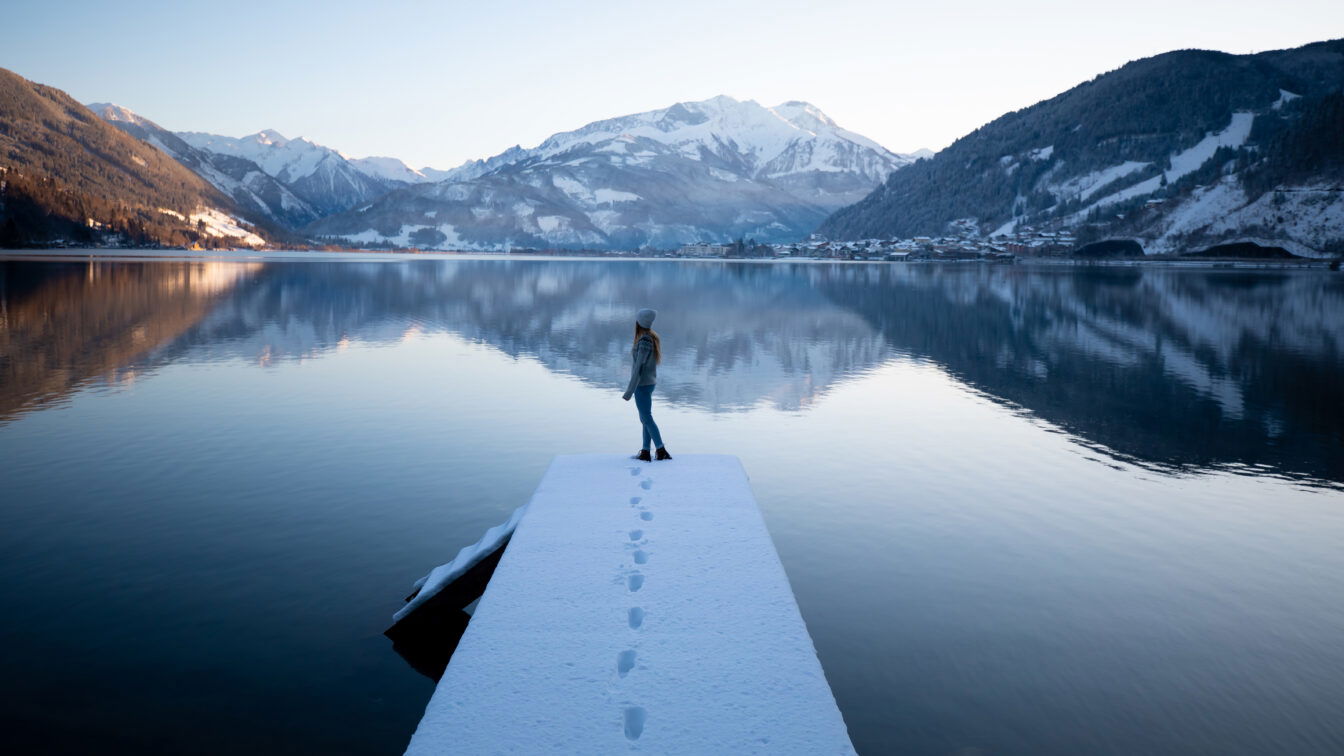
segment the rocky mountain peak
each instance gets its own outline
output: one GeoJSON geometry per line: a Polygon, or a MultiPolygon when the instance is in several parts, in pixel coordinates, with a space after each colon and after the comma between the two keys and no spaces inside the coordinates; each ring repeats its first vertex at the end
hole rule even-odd
{"type": "Polygon", "coordinates": [[[140,125],[153,124],[149,121],[129,109],[113,103],[88,103],[87,107],[105,121],[130,123],[140,125]]]}
{"type": "Polygon", "coordinates": [[[596,121],[571,131],[554,134],[533,149],[514,148],[485,160],[472,161],[447,173],[442,181],[394,192],[368,205],[316,223],[311,232],[355,241],[427,248],[492,249],[514,246],[604,247],[675,246],[696,240],[723,240],[745,236],[766,242],[803,238],[831,210],[861,198],[893,170],[911,161],[858,134],[840,128],[816,106],[796,100],[771,109],[754,101],[721,95],[700,101],[677,103],[665,108],[596,121]]]}

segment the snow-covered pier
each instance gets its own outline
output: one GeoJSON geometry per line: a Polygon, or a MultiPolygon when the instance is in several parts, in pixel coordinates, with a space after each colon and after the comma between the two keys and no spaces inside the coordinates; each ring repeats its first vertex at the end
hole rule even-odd
{"type": "Polygon", "coordinates": [[[616,455],[557,456],[529,502],[406,751],[411,754],[474,753],[609,753],[634,750],[656,753],[853,753],[852,745],[741,464],[734,456],[691,455],[649,465],[616,455]]]}

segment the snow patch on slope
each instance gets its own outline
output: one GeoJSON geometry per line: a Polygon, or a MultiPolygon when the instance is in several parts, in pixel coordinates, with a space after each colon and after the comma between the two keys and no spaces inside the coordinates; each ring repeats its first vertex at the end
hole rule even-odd
{"type": "Polygon", "coordinates": [[[1235,177],[1226,177],[1211,187],[1199,187],[1173,211],[1168,214],[1165,220],[1166,226],[1162,234],[1144,249],[1150,253],[1162,254],[1186,251],[1179,237],[1206,229],[1214,219],[1232,211],[1246,202],[1246,197],[1235,177]]]}
{"type": "Polygon", "coordinates": [[[1198,169],[1211,159],[1220,147],[1241,147],[1249,137],[1254,118],[1254,112],[1238,112],[1233,114],[1230,124],[1221,132],[1207,134],[1198,144],[1171,156],[1169,169],[1156,176],[1102,198],[1088,208],[1075,215],[1075,220],[1085,218],[1089,209],[1107,207],[1137,197],[1149,195],[1161,188],[1164,176],[1167,183],[1172,183],[1198,169]]]}
{"type": "Polygon", "coordinates": [[[412,168],[399,159],[390,157],[373,156],[363,158],[351,159],[347,161],[358,170],[366,175],[379,180],[412,183],[420,183],[432,180],[423,172],[412,168]]]}
{"type": "Polygon", "coordinates": [[[599,188],[594,191],[593,195],[596,202],[601,204],[606,203],[629,202],[637,201],[642,199],[640,195],[629,192],[606,188],[599,188]]]}
{"type": "Polygon", "coordinates": [[[187,217],[176,211],[159,207],[159,212],[187,221],[195,225],[206,235],[218,238],[230,238],[242,245],[255,247],[264,246],[265,240],[245,227],[242,221],[214,208],[206,208],[193,213],[187,217]]]}
{"type": "Polygon", "coordinates": [[[1300,97],[1300,95],[1281,89],[1279,91],[1280,95],[1276,102],[1270,107],[1274,110],[1279,110],[1286,104],[1300,97]]]}
{"type": "Polygon", "coordinates": [[[1264,246],[1280,246],[1299,256],[1310,257],[1326,256],[1321,249],[1344,240],[1344,190],[1325,187],[1279,187],[1250,202],[1236,176],[1226,176],[1210,187],[1199,187],[1166,216],[1162,234],[1145,247],[1149,253],[1175,253],[1188,251],[1181,237],[1188,234],[1204,235],[1221,243],[1233,241],[1253,241],[1264,246]],[[1253,237],[1258,233],[1274,236],[1274,240],[1253,237]]]}
{"type": "Polygon", "coordinates": [[[1243,229],[1273,229],[1277,238],[1289,237],[1301,243],[1297,245],[1289,240],[1257,242],[1269,246],[1282,246],[1295,254],[1308,257],[1327,257],[1320,250],[1330,244],[1344,242],[1344,189],[1286,188],[1266,193],[1253,202],[1217,217],[1209,227],[1212,233],[1235,233],[1243,229]]]}
{"type": "Polygon", "coordinates": [[[567,175],[561,174],[554,174],[551,178],[553,185],[569,196],[579,201],[589,203],[593,201],[594,195],[585,184],[567,175]]]}
{"type": "Polygon", "coordinates": [[[1073,178],[1060,184],[1050,187],[1052,193],[1065,198],[1072,196],[1085,200],[1111,183],[1127,176],[1150,165],[1150,163],[1135,161],[1127,161],[1121,164],[1073,178]]]}
{"type": "Polygon", "coordinates": [[[563,229],[568,229],[570,224],[569,219],[563,216],[548,215],[536,217],[536,224],[541,231],[548,234],[563,229]]]}

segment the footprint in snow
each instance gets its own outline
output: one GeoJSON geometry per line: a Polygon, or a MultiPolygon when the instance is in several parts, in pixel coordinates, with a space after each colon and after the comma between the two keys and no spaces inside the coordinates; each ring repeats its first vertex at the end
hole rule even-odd
{"type": "Polygon", "coordinates": [[[634,741],[639,739],[645,726],[646,716],[646,711],[643,707],[631,706],[624,709],[624,733],[627,739],[634,741]]]}
{"type": "Polygon", "coordinates": [[[638,573],[630,574],[627,580],[628,588],[629,592],[638,592],[644,583],[644,576],[638,573]]]}
{"type": "Polygon", "coordinates": [[[653,482],[651,479],[646,479],[640,482],[640,487],[647,491],[651,489],[653,482]]]}
{"type": "Polygon", "coordinates": [[[643,531],[638,529],[630,531],[628,535],[631,541],[636,541],[640,540],[643,536],[643,531]]]}
{"type": "Polygon", "coordinates": [[[629,471],[632,477],[638,476],[641,472],[640,468],[636,467],[630,467],[629,471]]]}
{"type": "Polygon", "coordinates": [[[633,507],[638,506],[642,499],[640,496],[630,497],[630,505],[633,507]]]}
{"type": "Polygon", "coordinates": [[[632,607],[628,613],[628,624],[631,629],[638,629],[641,627],[644,620],[644,609],[637,607],[632,607]]]}
{"type": "Polygon", "coordinates": [[[634,563],[642,565],[647,563],[648,559],[648,554],[641,549],[634,551],[633,556],[634,563]]]}
{"type": "Polygon", "coordinates": [[[640,518],[645,521],[650,521],[654,518],[653,513],[646,511],[640,512],[640,518]]]}
{"type": "Polygon", "coordinates": [[[635,666],[636,654],[635,650],[624,650],[618,655],[617,666],[617,670],[620,677],[624,678],[631,670],[635,666]]]}

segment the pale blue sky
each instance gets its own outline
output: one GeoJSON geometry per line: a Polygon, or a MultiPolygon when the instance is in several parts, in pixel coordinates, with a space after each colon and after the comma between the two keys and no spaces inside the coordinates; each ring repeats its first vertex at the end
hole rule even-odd
{"type": "Polygon", "coordinates": [[[964,0],[937,2],[682,0],[657,3],[500,0],[489,2],[265,2],[4,0],[0,64],[28,78],[64,89],[82,101],[115,101],[173,130],[196,130],[238,136],[266,128],[309,138],[355,156],[394,155],[413,165],[445,168],[603,118],[724,94],[769,105],[792,99],[808,100],[845,126],[898,151],[940,147],[1009,110],[1025,107],[1135,58],[1191,46],[1239,53],[1288,47],[1344,35],[1344,2],[1325,0],[1182,2],[1178,0],[1135,0],[1113,8],[1082,2],[964,0]]]}

